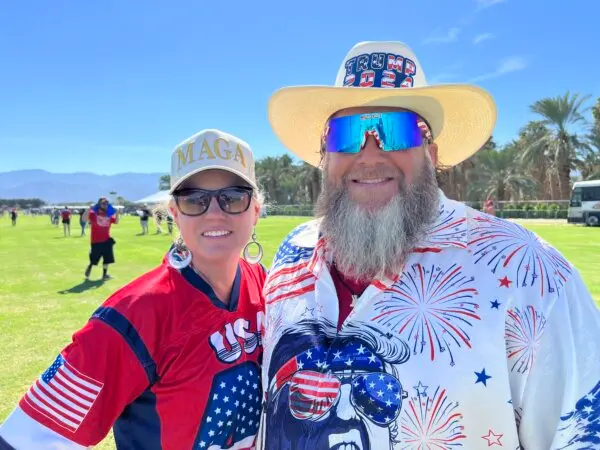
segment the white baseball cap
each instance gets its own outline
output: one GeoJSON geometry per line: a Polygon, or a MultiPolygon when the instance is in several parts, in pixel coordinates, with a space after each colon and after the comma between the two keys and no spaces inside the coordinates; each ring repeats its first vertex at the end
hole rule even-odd
{"type": "Polygon", "coordinates": [[[253,188],[257,189],[255,174],[255,162],[251,148],[246,142],[234,136],[216,129],[205,129],[183,141],[173,150],[171,160],[171,186],[169,191],[170,195],[186,180],[196,174],[206,170],[223,170],[233,173],[245,181],[253,188]]]}

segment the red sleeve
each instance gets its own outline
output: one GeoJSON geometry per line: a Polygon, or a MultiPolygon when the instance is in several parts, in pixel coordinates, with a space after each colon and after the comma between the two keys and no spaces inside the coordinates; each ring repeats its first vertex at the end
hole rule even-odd
{"type": "Polygon", "coordinates": [[[116,217],[117,216],[113,215],[110,220],[112,221],[110,222],[114,224],[116,221],[116,217]]]}
{"type": "Polygon", "coordinates": [[[21,400],[19,405],[24,412],[35,420],[71,441],[84,446],[95,445],[104,438],[125,407],[149,387],[149,379],[135,352],[122,335],[104,321],[92,319],[81,330],[74,334],[72,343],[65,348],[50,367],[33,385],[21,400]]]}

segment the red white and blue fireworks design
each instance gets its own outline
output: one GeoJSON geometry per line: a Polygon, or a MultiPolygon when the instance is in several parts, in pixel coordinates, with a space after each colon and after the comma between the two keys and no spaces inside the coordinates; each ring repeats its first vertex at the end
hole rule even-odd
{"type": "Polygon", "coordinates": [[[516,307],[507,311],[507,316],[505,326],[505,334],[506,350],[509,363],[512,363],[511,370],[521,374],[526,374],[531,368],[535,358],[535,354],[544,329],[546,325],[546,319],[540,312],[530,305],[523,309],[516,307]]]}
{"type": "Polygon", "coordinates": [[[404,450],[428,450],[432,449],[447,450],[463,446],[462,441],[467,438],[464,432],[464,427],[461,423],[463,416],[458,410],[459,403],[450,401],[444,388],[438,387],[431,396],[427,394],[427,387],[420,383],[415,388],[417,395],[411,398],[403,408],[400,429],[400,443],[397,448],[404,450]]]}
{"type": "Polygon", "coordinates": [[[456,264],[444,269],[436,265],[426,266],[416,263],[404,272],[400,280],[390,287],[383,299],[374,303],[375,315],[372,320],[397,332],[412,346],[413,355],[426,354],[432,362],[442,354],[447,354],[450,360],[450,365],[455,366],[453,348],[471,347],[470,331],[475,321],[481,320],[477,312],[479,305],[474,298],[479,294],[474,285],[474,277],[465,274],[462,267],[456,264]]]}
{"type": "Polygon", "coordinates": [[[465,216],[457,213],[456,209],[446,210],[442,204],[440,208],[439,216],[431,227],[427,231],[424,247],[455,246],[466,248],[468,242],[467,235],[468,224],[465,216]]]}
{"type": "Polygon", "coordinates": [[[476,264],[481,263],[486,265],[492,272],[498,276],[499,286],[509,288],[514,282],[516,287],[530,287],[538,285],[541,297],[548,293],[558,292],[567,280],[572,271],[570,264],[553,248],[538,238],[535,234],[516,224],[488,216],[479,216],[474,219],[477,224],[473,231],[469,245],[474,256],[476,264]]]}

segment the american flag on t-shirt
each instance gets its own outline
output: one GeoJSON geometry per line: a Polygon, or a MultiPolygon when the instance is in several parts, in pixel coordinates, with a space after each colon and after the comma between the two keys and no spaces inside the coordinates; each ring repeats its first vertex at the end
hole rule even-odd
{"type": "Polygon", "coordinates": [[[33,385],[24,397],[24,401],[31,407],[56,423],[72,432],[76,431],[83,421],[101,391],[103,384],[83,374],[68,363],[62,356],[58,355],[54,362],[33,385]]]}

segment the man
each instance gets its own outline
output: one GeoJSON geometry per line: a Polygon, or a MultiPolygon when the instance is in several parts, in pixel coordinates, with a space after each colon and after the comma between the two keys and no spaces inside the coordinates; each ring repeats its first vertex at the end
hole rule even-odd
{"type": "Polygon", "coordinates": [[[149,234],[148,225],[149,217],[151,216],[151,212],[146,204],[144,204],[140,212],[140,222],[142,229],[142,235],[149,234]]]}
{"type": "Polygon", "coordinates": [[[516,449],[600,448],[600,316],[578,272],[555,249],[524,228],[477,211],[445,197],[436,185],[435,168],[455,165],[474,154],[490,138],[497,115],[493,99],[479,87],[458,85],[427,86],[421,65],[410,48],[398,42],[363,42],[353,47],[342,63],[335,87],[293,87],[280,90],[269,101],[269,121],[280,140],[307,163],[323,166],[323,189],[316,208],[317,220],[299,227],[286,238],[275,257],[265,288],[266,316],[263,368],[265,407],[261,431],[263,449],[435,449],[500,447],[516,449]]]}
{"type": "Polygon", "coordinates": [[[58,227],[59,223],[60,212],[57,207],[53,211],[53,213],[52,224],[58,227]]]}
{"type": "Polygon", "coordinates": [[[71,212],[68,208],[68,206],[65,206],[63,210],[61,211],[61,215],[63,227],[63,232],[65,237],[70,236],[70,226],[71,212]]]}
{"type": "Polygon", "coordinates": [[[85,219],[86,219],[87,215],[86,214],[86,210],[82,208],[82,209],[79,210],[79,221],[81,229],[81,235],[82,237],[85,236],[85,228],[87,223],[85,219]]]}
{"type": "Polygon", "coordinates": [[[166,219],[168,230],[169,235],[172,235],[173,233],[173,224],[174,220],[172,216],[168,210],[166,213],[166,219]]]}
{"type": "Polygon", "coordinates": [[[102,257],[103,263],[103,280],[107,280],[113,278],[108,273],[108,266],[115,262],[113,248],[115,241],[110,235],[110,229],[112,224],[117,224],[119,220],[119,212],[110,205],[107,198],[101,197],[96,205],[88,211],[88,219],[91,229],[91,248],[89,258],[90,262],[85,272],[85,278],[88,282],[92,267],[98,264],[102,257]]]}
{"type": "Polygon", "coordinates": [[[161,228],[163,218],[163,214],[160,208],[156,208],[153,213],[155,221],[156,227],[156,234],[162,234],[162,226],[161,228]]]}
{"type": "Polygon", "coordinates": [[[10,213],[10,215],[12,226],[16,226],[17,218],[18,214],[16,208],[13,208],[10,213]]]}

